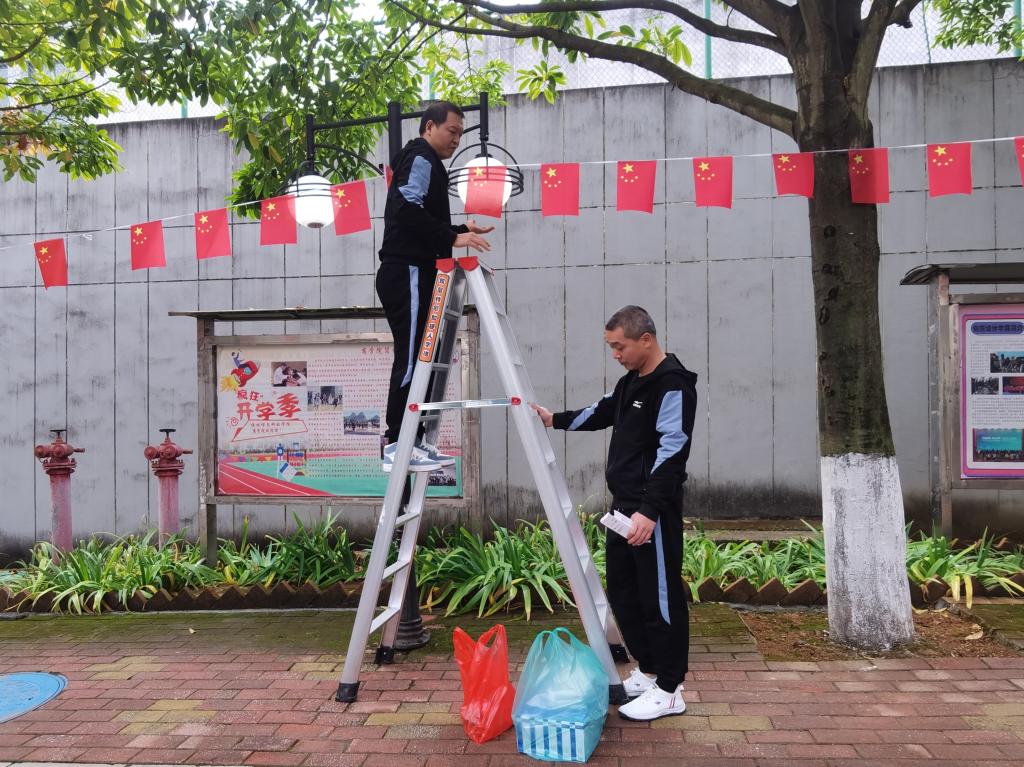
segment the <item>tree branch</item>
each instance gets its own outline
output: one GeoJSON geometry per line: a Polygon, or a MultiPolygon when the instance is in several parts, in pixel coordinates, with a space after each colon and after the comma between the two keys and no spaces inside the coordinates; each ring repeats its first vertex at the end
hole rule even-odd
{"type": "Polygon", "coordinates": [[[774,35],[717,24],[673,2],[666,0],[585,0],[509,5],[500,5],[484,0],[455,0],[463,5],[481,8],[498,15],[545,13],[563,13],[583,11],[592,11],[596,12],[631,9],[646,9],[669,14],[683,21],[695,29],[710,36],[734,42],[762,47],[773,51],[783,56],[788,56],[784,42],[774,35]]]}
{"type": "Polygon", "coordinates": [[[54,109],[39,122],[34,125],[30,126],[23,130],[7,131],[8,130],[0,131],[0,135],[15,136],[19,136],[26,135],[33,131],[37,131],[56,114],[58,110],[54,109]]]}
{"type": "Polygon", "coordinates": [[[49,88],[64,88],[87,79],[92,75],[84,74],[82,76],[69,80],[50,83],[42,83],[34,80],[22,79],[11,81],[0,81],[0,86],[15,88],[19,88],[27,90],[49,88]]]}
{"type": "Polygon", "coordinates": [[[848,92],[850,100],[858,107],[862,114],[866,117],[868,93],[882,42],[896,5],[896,0],[875,0],[862,26],[861,35],[850,71],[848,83],[848,92]]]}
{"type": "Polygon", "coordinates": [[[910,19],[911,14],[916,7],[921,4],[922,0],[902,0],[894,10],[890,19],[890,25],[896,25],[908,28],[912,26],[910,19]]]}
{"type": "Polygon", "coordinates": [[[721,0],[725,5],[739,12],[770,32],[784,39],[786,33],[792,8],[776,0],[721,0]]]}
{"type": "Polygon", "coordinates": [[[26,48],[20,52],[11,56],[11,57],[0,59],[0,64],[10,64],[26,56],[40,44],[46,37],[45,33],[40,33],[34,41],[26,48]]]}
{"type": "Polygon", "coordinates": [[[109,84],[109,81],[104,81],[103,83],[76,93],[74,93],[63,96],[27,104],[22,104],[15,106],[4,106],[0,107],[0,113],[20,111],[28,110],[40,106],[49,106],[64,101],[81,98],[104,87],[109,84]]]}
{"type": "Polygon", "coordinates": [[[728,108],[792,137],[795,132],[795,112],[736,88],[717,82],[697,77],[677,66],[664,57],[634,47],[613,45],[546,27],[520,25],[470,9],[470,15],[498,28],[470,28],[451,25],[420,15],[397,0],[385,0],[424,23],[461,34],[490,36],[520,39],[539,38],[547,40],[562,49],[578,51],[592,57],[632,64],[657,74],[682,91],[728,108]]]}

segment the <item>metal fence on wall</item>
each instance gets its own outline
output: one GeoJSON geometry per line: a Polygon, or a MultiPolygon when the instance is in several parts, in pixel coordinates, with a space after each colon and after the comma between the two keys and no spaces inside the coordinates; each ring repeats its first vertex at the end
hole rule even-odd
{"type": "MultiPolygon", "coordinates": [[[[948,49],[933,47],[940,20],[938,11],[926,5],[914,9],[911,28],[893,27],[889,29],[880,52],[878,66],[885,67],[987,59],[1012,55],[999,53],[995,46],[973,46],[948,49]]],[[[692,56],[690,71],[703,77],[718,79],[790,73],[791,69],[785,58],[766,49],[709,37],[684,24],[682,38],[692,56]]],[[[590,58],[573,64],[554,51],[548,61],[559,64],[566,75],[568,89],[605,87],[660,82],[661,77],[632,65],[590,58]]],[[[492,38],[483,43],[481,60],[499,58],[510,62],[513,70],[504,83],[507,93],[521,92],[516,86],[516,72],[534,66],[543,58],[529,43],[517,45],[514,41],[492,38]]],[[[717,24],[752,30],[763,30],[748,19],[711,0],[681,0],[680,4],[697,14],[708,17],[717,24]]],[[[677,22],[647,9],[604,13],[607,29],[616,29],[623,24],[637,29],[655,20],[666,28],[677,22]]]]}
{"type": "MultiPolygon", "coordinates": [[[[879,67],[901,66],[995,58],[1012,54],[1000,54],[995,46],[973,46],[948,49],[933,47],[940,20],[938,11],[926,3],[914,10],[911,28],[893,27],[888,31],[879,56],[879,67]]],[[[785,58],[768,50],[709,37],[683,24],[682,38],[692,54],[691,72],[707,78],[729,78],[789,73],[790,68],[785,58]]],[[[633,65],[594,59],[570,62],[562,54],[552,51],[548,60],[559,65],[567,78],[565,89],[597,88],[661,82],[661,77],[633,65]]],[[[502,84],[507,94],[523,92],[516,84],[517,71],[531,68],[544,58],[529,42],[518,44],[514,41],[498,38],[487,38],[479,42],[479,52],[471,61],[471,65],[498,58],[508,61],[512,68],[502,84]]],[[[113,121],[120,122],[216,115],[219,110],[214,104],[201,105],[197,102],[156,106],[142,103],[133,105],[128,102],[113,121]]],[[[679,0],[680,4],[697,14],[708,17],[716,23],[744,29],[761,29],[753,22],[712,0],[679,0]]],[[[611,30],[625,24],[637,29],[655,19],[667,29],[679,21],[649,10],[605,12],[606,27],[611,30]]],[[[431,92],[424,92],[425,99],[432,96],[431,92]]]]}

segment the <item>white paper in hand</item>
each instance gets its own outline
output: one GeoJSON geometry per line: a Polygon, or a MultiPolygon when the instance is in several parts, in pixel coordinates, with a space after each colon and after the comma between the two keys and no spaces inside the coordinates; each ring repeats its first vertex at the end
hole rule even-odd
{"type": "Polygon", "coordinates": [[[630,519],[617,510],[613,512],[607,513],[600,519],[601,523],[624,538],[628,538],[633,526],[630,519]]]}

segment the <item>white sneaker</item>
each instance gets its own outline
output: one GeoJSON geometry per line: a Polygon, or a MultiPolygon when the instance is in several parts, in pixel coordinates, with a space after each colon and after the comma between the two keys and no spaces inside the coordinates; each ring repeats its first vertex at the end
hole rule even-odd
{"type": "MultiPolygon", "coordinates": [[[[434,471],[440,469],[442,464],[437,461],[430,458],[425,451],[418,447],[414,447],[410,458],[409,471],[415,472],[426,471],[434,471]]],[[[394,465],[394,461],[397,450],[397,442],[387,445],[384,449],[382,463],[382,471],[386,473],[390,473],[394,465]]]]}
{"type": "Polygon", "coordinates": [[[455,457],[440,452],[436,446],[425,441],[420,443],[417,447],[423,450],[429,459],[437,462],[442,466],[451,465],[455,465],[455,457]]]}
{"type": "Polygon", "coordinates": [[[634,700],[621,706],[618,711],[620,717],[631,721],[648,721],[667,716],[681,715],[685,712],[686,706],[682,696],[684,685],[680,684],[673,693],[666,692],[656,685],[647,690],[634,700]]]}
{"type": "Polygon", "coordinates": [[[642,672],[636,667],[623,682],[623,686],[626,694],[631,699],[639,696],[655,685],[655,677],[642,672]]]}

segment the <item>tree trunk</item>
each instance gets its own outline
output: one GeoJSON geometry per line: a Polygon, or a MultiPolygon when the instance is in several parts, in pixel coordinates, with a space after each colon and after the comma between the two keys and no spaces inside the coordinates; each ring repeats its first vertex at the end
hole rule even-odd
{"type": "MultiPolygon", "coordinates": [[[[818,413],[829,623],[832,639],[872,650],[884,650],[913,639],[913,624],[907,576],[903,503],[885,395],[878,304],[879,248],[876,206],[852,204],[846,152],[815,155],[815,191],[809,203],[809,215],[817,347],[818,413]]],[[[871,123],[850,104],[842,71],[821,73],[830,68],[829,53],[821,53],[814,62],[813,77],[807,66],[794,66],[800,103],[797,130],[799,147],[807,151],[873,146],[871,123]]],[[[855,101],[866,104],[866,93],[855,101]]]]}

